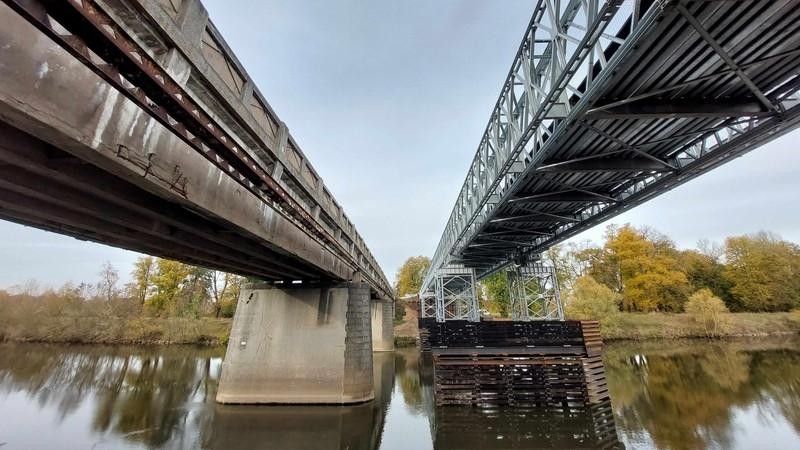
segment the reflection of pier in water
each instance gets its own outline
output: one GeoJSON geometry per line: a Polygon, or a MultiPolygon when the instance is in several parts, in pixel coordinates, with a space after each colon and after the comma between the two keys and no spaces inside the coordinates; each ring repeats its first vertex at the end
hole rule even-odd
{"type": "Polygon", "coordinates": [[[436,407],[431,424],[435,449],[519,449],[542,448],[587,449],[608,449],[623,448],[618,440],[610,400],[596,405],[561,408],[506,408],[488,409],[460,406],[446,406],[436,407]]]}
{"type": "MultiPolygon", "coordinates": [[[[538,407],[530,407],[531,401],[527,407],[511,407],[497,402],[497,383],[489,383],[487,392],[481,394],[478,383],[467,389],[473,395],[487,400],[479,403],[484,407],[468,406],[451,403],[437,406],[436,378],[433,354],[424,351],[419,360],[419,372],[421,391],[430,425],[435,449],[512,449],[535,448],[592,449],[608,449],[625,448],[618,440],[611,403],[605,388],[604,378],[598,396],[587,393],[579,398],[557,400],[560,396],[550,396],[538,407]]],[[[585,343],[574,350],[586,351],[585,343]]],[[[582,389],[593,389],[591,383],[582,389]]],[[[515,394],[511,398],[519,400],[519,396],[515,394]]],[[[596,353],[593,358],[600,358],[596,353]]]]}
{"type": "Polygon", "coordinates": [[[394,385],[395,361],[393,353],[375,353],[373,363],[375,386],[375,399],[365,403],[347,406],[256,406],[216,405],[213,427],[207,448],[214,449],[292,448],[332,450],[336,449],[365,450],[377,450],[380,445],[385,420],[394,385]]]}

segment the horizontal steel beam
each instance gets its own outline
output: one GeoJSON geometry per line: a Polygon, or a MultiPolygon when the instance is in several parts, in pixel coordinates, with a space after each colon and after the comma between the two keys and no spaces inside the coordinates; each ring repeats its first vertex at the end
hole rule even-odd
{"type": "Polygon", "coordinates": [[[566,222],[579,221],[576,218],[569,216],[558,214],[554,214],[542,212],[536,212],[538,213],[523,214],[499,217],[491,220],[490,223],[499,223],[512,221],[533,222],[566,222]]]}
{"type": "Polygon", "coordinates": [[[604,158],[602,159],[589,159],[557,161],[551,161],[544,165],[537,168],[538,172],[568,173],[573,172],[620,172],[643,171],[665,171],[670,170],[662,163],[646,158],[604,158]]]}
{"type": "Polygon", "coordinates": [[[757,117],[771,115],[773,111],[765,110],[759,102],[723,103],[712,100],[705,102],[700,101],[692,103],[631,103],[589,112],[585,116],[587,120],[602,119],[642,119],[665,118],[706,118],[757,117]]]}
{"type": "Polygon", "coordinates": [[[608,201],[605,197],[610,197],[611,193],[600,193],[594,194],[586,192],[563,190],[564,191],[546,192],[520,196],[511,198],[508,202],[509,204],[518,203],[534,203],[557,202],[595,202],[608,201]]]}

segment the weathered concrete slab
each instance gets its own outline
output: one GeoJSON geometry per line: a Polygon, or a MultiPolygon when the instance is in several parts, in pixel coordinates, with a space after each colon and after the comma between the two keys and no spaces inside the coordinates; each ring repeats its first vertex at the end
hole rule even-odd
{"type": "Polygon", "coordinates": [[[374,399],[369,287],[364,283],[347,283],[330,287],[296,288],[280,289],[250,285],[242,290],[233,323],[216,400],[222,403],[255,404],[345,404],[362,402],[374,399]]]}

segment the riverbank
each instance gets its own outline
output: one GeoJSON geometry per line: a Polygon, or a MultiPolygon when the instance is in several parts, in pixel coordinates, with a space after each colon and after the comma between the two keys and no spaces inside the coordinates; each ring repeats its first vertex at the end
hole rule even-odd
{"type": "MultiPolygon", "coordinates": [[[[601,322],[603,341],[636,341],[666,339],[680,339],[707,338],[702,325],[686,314],[654,313],[619,313],[612,321],[601,322]]],[[[717,337],[724,338],[800,335],[800,311],[788,313],[733,313],[728,315],[726,328],[717,337]]],[[[418,332],[416,314],[410,314],[407,309],[406,318],[410,317],[414,320],[407,320],[395,327],[395,347],[407,347],[417,345],[418,332]]]]}
{"type": "Polygon", "coordinates": [[[56,317],[51,316],[37,320],[32,318],[14,323],[4,322],[0,328],[0,341],[63,343],[84,344],[139,345],[188,344],[211,346],[227,345],[231,319],[200,318],[196,319],[147,317],[143,316],[126,318],[112,316],[98,317],[72,317],[68,316],[56,317]]]}
{"type": "MultiPolygon", "coordinates": [[[[601,323],[601,330],[604,341],[625,340],[672,339],[691,338],[703,338],[707,337],[702,325],[687,314],[661,313],[620,313],[612,320],[601,323]]],[[[727,315],[727,324],[718,336],[722,338],[733,337],[764,336],[775,336],[800,334],[800,313],[795,311],[788,313],[732,313],[727,315]]]]}
{"type": "MultiPolygon", "coordinates": [[[[232,319],[201,318],[197,319],[178,318],[94,316],[88,317],[66,316],[45,316],[21,321],[1,321],[0,326],[0,341],[40,342],[90,344],[135,345],[191,344],[209,346],[222,346],[227,344],[232,319]]],[[[602,323],[602,334],[605,341],[647,340],[701,338],[706,337],[701,325],[685,314],[649,313],[620,313],[614,320],[602,323]]],[[[720,337],[775,336],[800,335],[800,312],[787,313],[735,313],[729,315],[728,325],[720,337]]],[[[395,326],[395,347],[415,347],[418,342],[417,313],[408,311],[404,321],[395,326]]]]}

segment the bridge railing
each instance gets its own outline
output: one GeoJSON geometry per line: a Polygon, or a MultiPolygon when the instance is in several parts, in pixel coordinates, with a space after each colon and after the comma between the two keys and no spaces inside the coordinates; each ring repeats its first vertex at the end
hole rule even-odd
{"type": "Polygon", "coordinates": [[[164,35],[174,39],[176,45],[192,68],[186,83],[188,89],[240,139],[243,148],[250,151],[270,172],[271,176],[327,231],[348,250],[364,274],[385,289],[390,290],[390,285],[363,239],[292,136],[285,123],[281,121],[216,28],[209,19],[199,0],[184,0],[180,2],[136,0],[164,35]],[[184,38],[179,41],[176,36],[184,38]]]}

